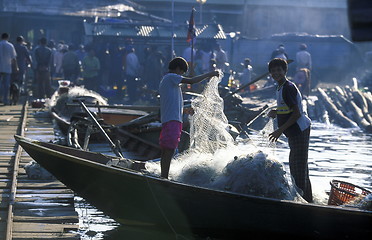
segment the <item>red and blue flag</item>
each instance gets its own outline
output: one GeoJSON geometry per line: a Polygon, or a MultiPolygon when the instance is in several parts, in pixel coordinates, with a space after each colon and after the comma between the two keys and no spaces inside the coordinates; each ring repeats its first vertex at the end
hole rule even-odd
{"type": "Polygon", "coordinates": [[[196,37],[195,32],[195,25],[194,16],[195,8],[192,8],[192,10],[189,22],[187,37],[187,42],[189,42],[195,38],[196,37]]]}

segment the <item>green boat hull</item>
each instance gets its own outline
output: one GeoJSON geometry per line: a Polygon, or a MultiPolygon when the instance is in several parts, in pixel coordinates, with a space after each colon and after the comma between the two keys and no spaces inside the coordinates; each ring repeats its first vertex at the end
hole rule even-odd
{"type": "Polygon", "coordinates": [[[111,157],[52,144],[35,141],[16,136],[16,139],[31,157],[63,183],[96,207],[122,224],[157,228],[172,229],[178,233],[191,233],[206,236],[225,237],[230,239],[245,236],[280,236],[299,237],[303,239],[340,239],[361,238],[371,236],[372,232],[372,212],[361,210],[311,204],[305,204],[220,191],[193,186],[150,176],[139,171],[105,165],[111,157]]]}

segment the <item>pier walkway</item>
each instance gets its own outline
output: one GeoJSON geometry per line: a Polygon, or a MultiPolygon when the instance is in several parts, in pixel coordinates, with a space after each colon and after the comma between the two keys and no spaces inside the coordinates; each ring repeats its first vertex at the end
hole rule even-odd
{"type": "Polygon", "coordinates": [[[39,140],[48,141],[54,138],[52,121],[48,113],[32,108],[26,103],[25,105],[7,106],[0,106],[0,239],[8,240],[35,239],[81,239],[77,233],[79,217],[74,207],[74,193],[57,180],[53,179],[46,180],[34,179],[30,179],[26,174],[24,166],[32,160],[30,156],[16,143],[13,136],[16,134],[39,140]]]}

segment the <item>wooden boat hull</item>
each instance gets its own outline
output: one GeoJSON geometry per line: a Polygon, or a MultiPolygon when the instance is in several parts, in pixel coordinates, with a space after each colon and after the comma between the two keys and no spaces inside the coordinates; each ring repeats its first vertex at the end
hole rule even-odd
{"type": "Polygon", "coordinates": [[[16,139],[29,155],[67,186],[83,197],[89,202],[106,213],[117,221],[126,225],[135,225],[168,229],[171,228],[178,233],[189,232],[207,236],[228,237],[226,238],[257,236],[261,237],[274,236],[301,237],[301,239],[345,239],[369,237],[372,233],[372,212],[328,206],[322,206],[311,204],[304,204],[214,190],[193,186],[149,176],[134,170],[109,166],[105,164],[111,158],[100,154],[81,151],[49,143],[36,142],[16,136],[16,139]]]}
{"type": "MultiPolygon", "coordinates": [[[[109,125],[118,125],[129,122],[142,116],[146,116],[146,113],[141,111],[127,110],[122,110],[118,111],[103,111],[97,114],[99,118],[103,119],[103,123],[109,125]]],[[[67,117],[60,116],[56,111],[56,110],[52,108],[50,112],[53,118],[54,119],[55,119],[58,126],[65,135],[71,123],[71,119],[67,119],[67,117]]]]}
{"type": "Polygon", "coordinates": [[[102,113],[98,113],[98,116],[103,119],[104,123],[111,125],[119,125],[130,121],[142,116],[144,116],[144,114],[134,114],[126,113],[104,112],[100,112],[102,113]]]}

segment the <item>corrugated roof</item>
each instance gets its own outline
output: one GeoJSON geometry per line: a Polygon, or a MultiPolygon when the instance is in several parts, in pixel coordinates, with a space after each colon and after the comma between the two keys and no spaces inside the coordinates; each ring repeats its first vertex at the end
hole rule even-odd
{"type": "MultiPolygon", "coordinates": [[[[85,29],[86,35],[97,36],[122,36],[134,38],[137,37],[141,37],[170,38],[172,34],[172,28],[170,24],[156,25],[145,24],[127,23],[85,23],[85,29]]],[[[195,34],[197,38],[206,39],[226,39],[226,36],[220,24],[205,24],[207,25],[196,26],[195,34]]],[[[188,24],[178,25],[174,27],[174,38],[186,38],[187,36],[188,24]]]]}
{"type": "Polygon", "coordinates": [[[138,20],[147,20],[165,22],[169,22],[169,20],[155,16],[145,12],[143,12],[146,8],[129,0],[119,0],[115,1],[105,0],[54,0],[38,0],[16,1],[8,0],[3,2],[1,11],[5,12],[37,14],[69,16],[92,17],[101,17],[99,18],[107,17],[138,20]]]}

